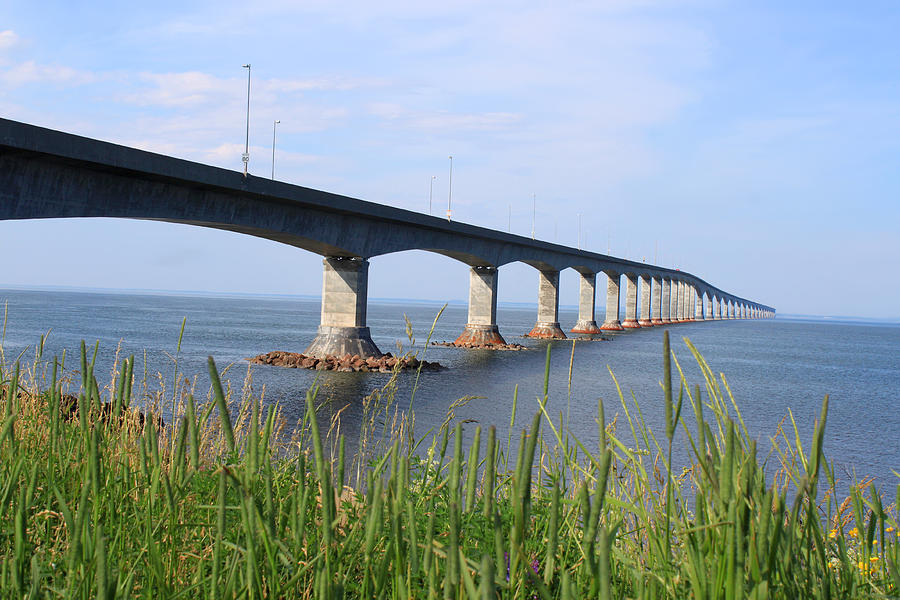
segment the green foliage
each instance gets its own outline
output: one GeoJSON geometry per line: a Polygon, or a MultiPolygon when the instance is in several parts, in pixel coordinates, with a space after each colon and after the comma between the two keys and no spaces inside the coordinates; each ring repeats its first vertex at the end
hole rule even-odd
{"type": "MultiPolygon", "coordinates": [[[[704,387],[689,385],[665,335],[661,409],[665,416],[665,440],[658,440],[644,424],[640,406],[619,394],[620,412],[608,423],[602,401],[598,409],[599,448],[591,451],[550,416],[554,400],[548,397],[549,365],[531,424],[503,447],[491,426],[482,447],[482,427],[473,427],[465,444],[463,424],[452,418],[425,439],[414,439],[409,416],[367,448],[367,455],[345,458],[364,465],[352,486],[344,485],[344,441],[318,427],[314,389],[307,394],[307,414],[292,440],[294,452],[285,451],[276,407],[264,410],[252,395],[234,401],[210,358],[211,390],[203,403],[180,391],[158,404],[172,408],[170,425],[139,417],[132,399],[134,357],[125,360],[102,391],[83,346],[78,414],[65,421],[58,410],[63,391],[54,360],[49,384],[43,370],[0,368],[0,594],[4,597],[377,598],[793,598],[896,597],[900,588],[897,500],[883,497],[870,482],[857,482],[838,503],[833,471],[824,457],[824,435],[829,399],[824,400],[807,455],[795,424],[791,436],[780,430],[773,440],[777,465],[761,460],[723,377],[717,377],[690,342],[685,341],[704,374],[704,387]],[[672,468],[672,446],[681,443],[688,449],[689,465],[672,468]],[[624,437],[616,429],[620,419],[629,424],[624,437]]],[[[392,402],[390,388],[379,401],[392,402]]]]}

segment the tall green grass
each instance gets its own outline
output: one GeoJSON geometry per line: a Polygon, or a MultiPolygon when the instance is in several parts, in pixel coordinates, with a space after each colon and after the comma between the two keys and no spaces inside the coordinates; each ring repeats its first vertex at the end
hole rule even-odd
{"type": "MultiPolygon", "coordinates": [[[[290,437],[276,408],[264,411],[248,385],[239,398],[223,385],[213,359],[209,360],[210,392],[198,399],[182,386],[158,405],[173,408],[167,427],[150,418],[141,423],[133,407],[134,358],[120,362],[105,387],[94,377],[94,353],[81,349],[78,414],[71,422],[61,420],[58,408],[64,384],[59,360],[3,367],[0,406],[0,591],[4,597],[377,598],[896,598],[900,587],[897,507],[900,485],[892,499],[870,482],[855,482],[846,498],[837,498],[834,471],[823,452],[829,400],[824,400],[809,449],[802,446],[796,424],[774,436],[775,453],[760,448],[749,434],[723,377],[717,377],[690,342],[685,341],[703,373],[703,382],[690,386],[664,335],[660,398],[630,403],[620,391],[616,414],[610,419],[598,402],[596,445],[587,446],[566,430],[563,403],[545,394],[530,406],[516,397],[513,410],[533,412],[532,424],[504,445],[492,427],[467,432],[452,413],[441,427],[417,438],[409,418],[401,414],[348,457],[336,427],[324,432],[316,418],[316,390],[306,394],[307,413],[290,437]],[[645,424],[642,411],[663,411],[666,426],[661,439],[645,424]],[[687,448],[688,465],[671,466],[674,446],[687,448]]],[[[389,385],[370,412],[387,411],[392,390],[389,385]]]]}

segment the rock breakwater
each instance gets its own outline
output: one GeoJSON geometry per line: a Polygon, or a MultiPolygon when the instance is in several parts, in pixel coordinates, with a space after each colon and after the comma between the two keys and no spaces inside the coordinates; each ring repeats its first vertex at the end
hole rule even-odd
{"type": "Polygon", "coordinates": [[[431,346],[437,346],[461,348],[474,349],[492,350],[515,351],[528,350],[529,348],[523,345],[514,343],[511,344],[507,343],[478,343],[460,342],[431,342],[431,346]]]}
{"type": "Polygon", "coordinates": [[[445,369],[440,363],[421,360],[413,356],[407,357],[395,357],[390,352],[378,357],[362,357],[358,355],[328,356],[324,358],[313,357],[298,353],[279,351],[274,351],[248,359],[251,363],[278,366],[290,368],[301,368],[315,370],[324,370],[342,372],[374,372],[389,373],[399,366],[401,370],[419,369],[434,371],[445,369]]]}

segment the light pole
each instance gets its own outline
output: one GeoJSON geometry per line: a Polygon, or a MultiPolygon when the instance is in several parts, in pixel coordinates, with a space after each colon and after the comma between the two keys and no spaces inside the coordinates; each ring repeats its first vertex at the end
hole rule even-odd
{"type": "Polygon", "coordinates": [[[432,208],[433,188],[433,184],[436,179],[436,176],[432,175],[430,181],[429,199],[428,210],[430,216],[432,213],[432,208]]]}
{"type": "Polygon", "coordinates": [[[251,64],[246,64],[241,66],[248,69],[247,101],[246,124],[245,151],[242,156],[242,160],[244,168],[244,177],[246,178],[248,174],[249,152],[249,122],[250,100],[250,86],[251,64]]]}
{"type": "Polygon", "coordinates": [[[277,124],[280,124],[280,120],[273,120],[273,132],[272,155],[272,173],[271,177],[274,181],[275,167],[275,158],[276,136],[276,128],[277,124]]]}
{"type": "Polygon", "coordinates": [[[531,236],[534,241],[535,238],[535,226],[536,204],[536,195],[537,194],[533,193],[533,208],[532,223],[532,227],[531,236]]]}
{"type": "Polygon", "coordinates": [[[449,157],[449,165],[450,163],[449,172],[448,195],[448,205],[446,215],[448,222],[451,220],[451,210],[452,188],[452,160],[453,158],[451,154],[449,157]]]}
{"type": "Polygon", "coordinates": [[[581,250],[582,248],[582,214],[578,212],[578,249],[581,250]]]}

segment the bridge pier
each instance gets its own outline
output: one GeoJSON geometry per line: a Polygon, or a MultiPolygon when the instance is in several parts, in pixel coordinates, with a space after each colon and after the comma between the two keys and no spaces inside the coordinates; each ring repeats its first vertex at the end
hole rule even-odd
{"type": "Polygon", "coordinates": [[[659,325],[663,323],[661,316],[662,298],[662,278],[658,276],[653,278],[653,282],[651,288],[651,323],[654,325],[659,325]]]}
{"type": "Polygon", "coordinates": [[[684,293],[684,321],[693,321],[694,313],[694,308],[692,304],[692,289],[689,283],[685,282],[683,291],[684,293]]]}
{"type": "Polygon", "coordinates": [[[596,273],[580,273],[579,312],[578,321],[571,330],[572,333],[585,334],[597,334],[601,331],[597,324],[595,319],[596,273]]]}
{"type": "Polygon", "coordinates": [[[475,266],[470,269],[470,285],[467,322],[462,334],[455,340],[455,344],[494,345],[506,343],[500,334],[497,322],[497,268],[488,266],[475,266]]]}
{"type": "Polygon", "coordinates": [[[606,272],[608,282],[606,308],[605,318],[604,323],[600,326],[601,330],[605,330],[620,331],[624,329],[619,320],[619,301],[620,287],[619,282],[620,274],[613,272],[606,272]]]}
{"type": "Polygon", "coordinates": [[[640,278],[640,301],[641,305],[640,316],[638,323],[641,327],[649,327],[653,325],[651,317],[651,296],[652,278],[648,275],[642,275],[640,278]]]}
{"type": "Polygon", "coordinates": [[[626,297],[625,301],[626,317],[622,323],[622,327],[627,329],[640,328],[637,319],[637,308],[638,298],[637,275],[629,273],[625,274],[626,288],[626,297]]]}
{"type": "Polygon", "coordinates": [[[683,282],[680,280],[674,283],[674,317],[673,321],[680,322],[684,320],[684,295],[683,282]]]}
{"type": "Polygon", "coordinates": [[[671,280],[664,278],[662,279],[661,306],[660,320],[662,324],[668,324],[672,322],[670,317],[671,305],[671,280]]]}
{"type": "Polygon", "coordinates": [[[328,356],[358,355],[363,357],[378,356],[382,354],[371,338],[369,329],[366,325],[368,269],[369,262],[361,258],[327,257],[323,260],[323,283],[321,316],[317,336],[304,352],[306,355],[321,358],[328,356]]]}
{"type": "Polygon", "coordinates": [[[560,327],[558,320],[558,301],[559,271],[549,270],[539,270],[538,308],[537,321],[535,325],[526,337],[557,339],[566,339],[565,334],[560,327]]]}
{"type": "MultiPolygon", "coordinates": [[[[692,284],[688,284],[688,319],[692,321],[697,321],[697,291],[692,284]]],[[[704,316],[700,315],[701,320],[704,316]]]]}

